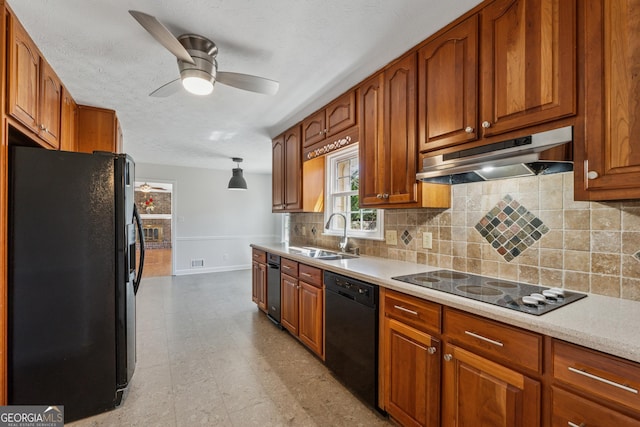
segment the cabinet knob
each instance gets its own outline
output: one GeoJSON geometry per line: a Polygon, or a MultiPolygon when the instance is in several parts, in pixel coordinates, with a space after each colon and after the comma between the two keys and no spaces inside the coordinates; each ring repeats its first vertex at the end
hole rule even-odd
{"type": "Polygon", "coordinates": [[[324,132],[322,130],[317,134],[319,135],[323,135],[324,132]]]}
{"type": "Polygon", "coordinates": [[[46,130],[44,129],[46,128],[44,124],[40,124],[39,128],[42,130],[46,130]]]}
{"type": "Polygon", "coordinates": [[[382,193],[382,198],[387,199],[389,198],[389,194],[385,193],[383,195],[382,193]]]}
{"type": "Polygon", "coordinates": [[[483,121],[482,123],[482,127],[486,129],[487,128],[491,127],[491,123],[488,121],[483,121]]]}
{"type": "Polygon", "coordinates": [[[447,362],[452,360],[453,356],[450,354],[445,354],[443,357],[446,362],[447,360],[447,362]]]}
{"type": "Polygon", "coordinates": [[[323,131],[325,134],[329,132],[328,131],[327,129],[323,129],[325,130],[323,131]]]}
{"type": "Polygon", "coordinates": [[[469,134],[473,133],[474,132],[474,128],[470,126],[468,126],[465,128],[465,132],[469,134]]]}
{"type": "Polygon", "coordinates": [[[382,199],[383,197],[383,195],[382,194],[378,194],[375,196],[379,199],[382,199]]]}
{"type": "Polygon", "coordinates": [[[599,177],[599,176],[598,172],[594,171],[589,171],[587,174],[587,178],[590,179],[595,179],[599,177]]]}
{"type": "Polygon", "coordinates": [[[427,348],[427,352],[432,355],[436,353],[437,349],[435,348],[437,347],[431,346],[427,348]]]}

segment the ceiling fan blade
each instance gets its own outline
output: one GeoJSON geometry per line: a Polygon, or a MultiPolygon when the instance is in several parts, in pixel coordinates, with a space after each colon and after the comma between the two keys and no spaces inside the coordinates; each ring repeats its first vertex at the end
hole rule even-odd
{"type": "Polygon", "coordinates": [[[179,59],[192,64],[196,64],[187,51],[172,33],[161,23],[154,17],[142,12],[133,10],[129,10],[129,12],[147,32],[151,34],[156,40],[179,59]]]}
{"type": "Polygon", "coordinates": [[[156,97],[166,97],[171,95],[179,91],[182,87],[180,78],[174,80],[167,83],[150,93],[149,96],[156,97]]]}
{"type": "Polygon", "coordinates": [[[220,83],[244,90],[270,95],[275,95],[279,88],[279,82],[264,78],[251,75],[229,72],[218,72],[216,76],[216,81],[220,83]]]}

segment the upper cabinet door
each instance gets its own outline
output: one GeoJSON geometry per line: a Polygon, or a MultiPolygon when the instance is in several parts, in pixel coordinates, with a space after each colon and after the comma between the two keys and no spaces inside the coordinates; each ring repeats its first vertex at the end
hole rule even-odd
{"type": "Polygon", "coordinates": [[[284,135],[280,135],[272,141],[272,210],[275,212],[284,210],[284,184],[285,186],[284,177],[284,135]]]}
{"type": "Polygon", "coordinates": [[[384,98],[384,73],[379,73],[366,81],[358,88],[357,93],[359,109],[359,165],[360,169],[359,196],[360,206],[374,206],[383,204],[385,201],[382,196],[382,188],[388,173],[386,162],[387,153],[384,142],[383,133],[384,98]]]}
{"type": "Polygon", "coordinates": [[[478,104],[478,15],[474,15],[427,44],[418,53],[418,114],[420,151],[427,151],[476,140],[478,136],[477,112],[478,104]]]}
{"type": "Polygon", "coordinates": [[[53,70],[47,63],[43,61],[41,69],[42,74],[40,100],[40,111],[41,129],[40,136],[50,145],[55,148],[59,148],[60,144],[61,113],[62,101],[62,84],[53,70]]]}
{"type": "Polygon", "coordinates": [[[40,64],[40,58],[37,48],[23,28],[15,18],[10,21],[11,26],[10,37],[9,77],[9,86],[8,113],[23,124],[35,132],[39,133],[38,111],[40,64]]]}
{"type": "Polygon", "coordinates": [[[310,147],[312,145],[323,140],[325,136],[326,125],[325,120],[325,111],[322,110],[304,120],[302,125],[303,131],[303,144],[304,148],[310,147]]]}
{"type": "Polygon", "coordinates": [[[287,131],[284,136],[284,175],[285,179],[284,190],[284,199],[285,209],[293,211],[302,210],[302,155],[300,135],[300,126],[297,126],[287,131]]]}
{"type": "Polygon", "coordinates": [[[640,51],[637,40],[640,33],[640,18],[637,13],[629,13],[640,9],[640,0],[598,0],[586,3],[579,16],[584,17],[585,39],[580,52],[584,57],[585,86],[585,111],[581,123],[575,130],[575,199],[580,200],[640,199],[640,102],[640,82],[638,78],[638,65],[640,61],[640,51]]]}
{"type": "Polygon", "coordinates": [[[340,97],[327,106],[326,110],[326,137],[332,136],[356,124],[355,94],[354,90],[349,92],[340,97]]]}
{"type": "Polygon", "coordinates": [[[417,157],[416,122],[417,110],[416,73],[417,75],[416,58],[415,52],[385,70],[384,88],[385,92],[384,105],[384,141],[388,155],[387,161],[388,179],[383,188],[386,202],[390,204],[418,203],[418,187],[416,179],[417,157]]]}
{"type": "Polygon", "coordinates": [[[494,135],[576,114],[576,60],[575,49],[576,27],[575,0],[496,0],[482,11],[481,61],[482,67],[482,96],[480,118],[484,136],[494,135]]]}

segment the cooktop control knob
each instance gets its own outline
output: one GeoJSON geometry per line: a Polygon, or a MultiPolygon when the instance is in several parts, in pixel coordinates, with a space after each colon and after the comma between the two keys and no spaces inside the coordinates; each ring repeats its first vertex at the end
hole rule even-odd
{"type": "Polygon", "coordinates": [[[522,299],[522,301],[525,305],[537,307],[539,303],[539,301],[538,299],[531,296],[523,296],[522,299]]]}
{"type": "Polygon", "coordinates": [[[549,289],[549,291],[554,292],[559,296],[562,297],[566,296],[565,295],[565,293],[564,289],[554,287],[554,288],[549,289]]]}
{"type": "Polygon", "coordinates": [[[552,300],[556,300],[560,297],[557,293],[550,290],[543,290],[542,293],[546,298],[552,300]]]}
{"type": "Polygon", "coordinates": [[[547,299],[546,298],[545,296],[539,293],[532,293],[529,297],[536,299],[539,303],[545,303],[547,299]]]}

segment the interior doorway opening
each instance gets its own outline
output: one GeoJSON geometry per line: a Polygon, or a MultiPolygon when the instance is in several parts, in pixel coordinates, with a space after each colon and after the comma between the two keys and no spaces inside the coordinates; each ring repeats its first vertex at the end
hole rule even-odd
{"type": "Polygon", "coordinates": [[[172,227],[173,221],[172,204],[173,184],[156,182],[136,181],[135,186],[135,202],[142,221],[142,230],[145,240],[145,260],[142,278],[172,275],[173,256],[172,240],[173,232],[172,227]]]}

